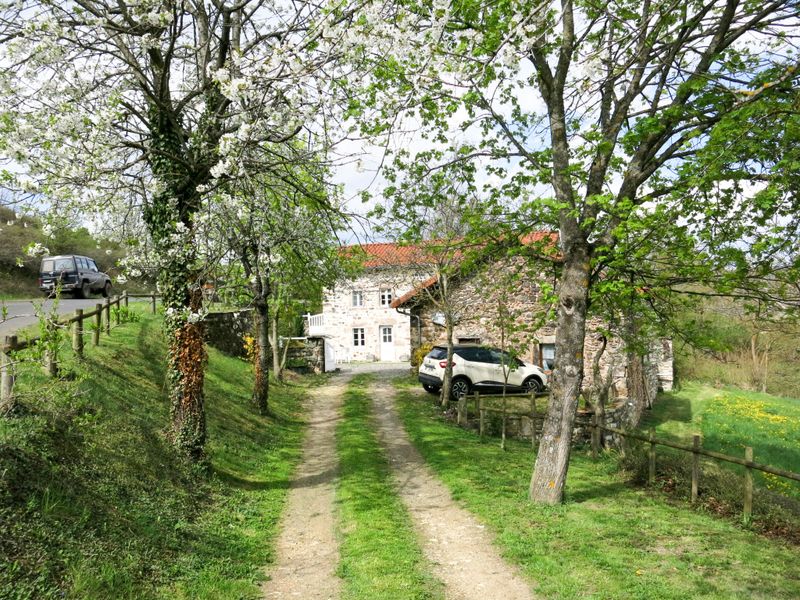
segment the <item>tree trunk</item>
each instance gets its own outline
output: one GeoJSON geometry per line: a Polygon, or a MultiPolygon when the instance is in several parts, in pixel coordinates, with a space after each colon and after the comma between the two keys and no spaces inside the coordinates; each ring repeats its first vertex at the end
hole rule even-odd
{"type": "Polygon", "coordinates": [[[451,394],[452,380],[453,344],[453,332],[454,326],[451,312],[449,310],[445,312],[446,328],[446,346],[447,344],[446,364],[442,389],[441,407],[445,409],[448,407],[451,394]]]}
{"type": "MultiPolygon", "coordinates": [[[[272,350],[273,366],[273,371],[277,380],[282,381],[282,372],[285,362],[281,360],[281,356],[280,352],[279,343],[280,338],[279,333],[279,322],[277,314],[274,311],[271,322],[271,328],[270,341],[272,350]]],[[[285,351],[288,351],[289,342],[287,340],[285,351]]]]}
{"type": "Polygon", "coordinates": [[[543,427],[541,440],[529,488],[529,496],[532,501],[553,505],[562,501],[570,455],[573,425],[582,384],[584,369],[583,356],[589,280],[589,249],[587,241],[564,239],[565,251],[563,274],[559,284],[559,296],[556,344],[558,354],[552,380],[550,400],[543,427]]]}
{"type": "Polygon", "coordinates": [[[167,378],[171,403],[172,438],[176,447],[192,461],[199,462],[204,459],[204,445],[206,437],[206,424],[204,408],[204,370],[207,360],[202,322],[196,320],[191,316],[199,313],[202,307],[202,291],[198,281],[193,277],[182,279],[177,277],[178,272],[167,272],[162,279],[162,292],[166,313],[165,322],[168,338],[168,361],[167,378]],[[184,314],[188,309],[189,315],[184,314]]]}
{"type": "Polygon", "coordinates": [[[261,294],[255,298],[254,305],[256,312],[256,354],[254,367],[255,377],[252,400],[253,404],[260,414],[264,415],[268,413],[269,403],[268,351],[269,347],[268,331],[269,323],[269,307],[265,296],[261,294]]]}

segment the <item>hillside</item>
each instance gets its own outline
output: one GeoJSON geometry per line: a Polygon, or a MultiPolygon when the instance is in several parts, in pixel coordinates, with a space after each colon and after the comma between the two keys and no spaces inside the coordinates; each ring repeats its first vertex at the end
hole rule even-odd
{"type": "Polygon", "coordinates": [[[262,418],[249,409],[251,374],[248,364],[210,350],[207,391],[209,473],[192,472],[176,459],[163,433],[168,421],[168,405],[164,395],[164,348],[158,318],[142,314],[138,323],[129,323],[115,329],[99,348],[89,348],[83,365],[68,357],[63,365],[66,380],[54,384],[42,378],[40,367],[28,365],[17,387],[25,412],[11,419],[0,419],[0,577],[0,598],[240,598],[256,596],[259,571],[269,558],[267,552],[298,454],[302,425],[299,415],[302,385],[273,386],[273,417],[262,418]]]}
{"type": "Polygon", "coordinates": [[[65,227],[54,229],[51,238],[44,234],[40,220],[29,216],[20,216],[10,209],[0,206],[0,287],[0,299],[34,297],[39,295],[37,282],[40,259],[26,255],[25,250],[30,244],[40,243],[47,248],[51,254],[75,254],[86,255],[94,258],[101,270],[108,273],[113,279],[120,273],[116,263],[125,255],[125,251],[115,242],[94,238],[87,229],[80,227],[75,228],[65,227]]]}

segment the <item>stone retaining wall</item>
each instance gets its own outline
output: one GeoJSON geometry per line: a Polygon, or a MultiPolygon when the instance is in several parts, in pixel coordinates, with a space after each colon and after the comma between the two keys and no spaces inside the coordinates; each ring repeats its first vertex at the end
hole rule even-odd
{"type": "Polygon", "coordinates": [[[254,321],[252,308],[244,310],[208,313],[204,320],[206,328],[206,340],[209,345],[229,355],[243,358],[247,356],[244,346],[244,335],[253,336],[254,321]]]}
{"type": "Polygon", "coordinates": [[[321,373],[325,372],[325,340],[321,337],[308,337],[306,338],[295,338],[288,340],[289,346],[287,357],[287,368],[298,373],[321,373]]]}

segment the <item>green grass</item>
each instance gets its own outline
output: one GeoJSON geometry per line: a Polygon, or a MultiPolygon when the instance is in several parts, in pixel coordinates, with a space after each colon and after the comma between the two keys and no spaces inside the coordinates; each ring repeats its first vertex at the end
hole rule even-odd
{"type": "Polygon", "coordinates": [[[363,375],[354,379],[346,393],[342,420],[337,428],[337,447],[340,458],[340,478],[337,490],[338,520],[341,542],[338,574],[343,580],[343,597],[349,599],[401,598],[406,599],[443,598],[441,585],[432,577],[418,544],[407,512],[393,486],[387,461],[374,434],[370,416],[370,399],[363,389],[371,378],[363,375]]]}
{"type": "Polygon", "coordinates": [[[0,421],[0,598],[257,598],[262,567],[271,560],[271,545],[295,464],[299,460],[303,427],[301,401],[305,388],[297,384],[271,387],[272,417],[257,416],[249,407],[251,372],[246,363],[211,350],[206,383],[210,473],[198,472],[177,459],[165,435],[170,411],[165,396],[164,349],[159,320],[142,310],[141,321],[117,327],[99,348],[87,346],[85,362],[79,363],[67,353],[61,368],[71,381],[47,382],[36,365],[25,366],[16,386],[25,411],[15,418],[0,421]]]}
{"type": "MultiPolygon", "coordinates": [[[[743,458],[745,445],[753,447],[755,461],[800,474],[800,400],[741,390],[733,388],[719,389],[696,383],[684,383],[680,390],[660,396],[653,409],[644,419],[642,428],[654,427],[658,435],[679,439],[690,445],[692,434],[701,433],[704,448],[743,458]]],[[[800,483],[755,471],[756,480],[768,489],[800,498],[800,483]]],[[[738,467],[724,463],[726,467],[739,471],[738,467]]]]}
{"type": "Polygon", "coordinates": [[[535,584],[537,592],[544,598],[682,599],[689,598],[797,598],[800,594],[800,572],[797,568],[800,552],[796,547],[759,536],[719,518],[688,508],[685,504],[672,505],[660,494],[630,487],[617,475],[617,461],[610,455],[594,463],[584,452],[575,451],[571,460],[565,504],[553,508],[534,505],[527,501],[527,489],[534,457],[529,444],[510,440],[504,453],[495,439],[482,444],[476,435],[441,419],[438,409],[417,392],[401,385],[398,400],[401,416],[414,443],[457,500],[477,516],[493,531],[503,555],[520,567],[535,584]]]}

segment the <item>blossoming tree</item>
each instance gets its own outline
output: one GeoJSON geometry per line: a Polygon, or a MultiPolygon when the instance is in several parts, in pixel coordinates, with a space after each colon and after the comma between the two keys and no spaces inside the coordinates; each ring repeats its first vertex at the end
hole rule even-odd
{"type": "Polygon", "coordinates": [[[143,0],[121,3],[108,0],[69,0],[57,3],[25,0],[4,5],[0,11],[0,60],[4,66],[0,79],[0,147],[10,166],[1,174],[5,186],[29,192],[35,200],[59,211],[140,211],[157,260],[169,344],[168,379],[174,444],[193,461],[202,459],[206,432],[203,399],[205,351],[202,334],[202,273],[195,246],[196,216],[204,200],[220,186],[246,173],[271,173],[290,185],[296,152],[286,152],[287,142],[301,143],[306,155],[325,160],[334,152],[333,140],[345,136],[332,108],[353,102],[356,78],[344,60],[357,45],[346,29],[354,16],[347,3],[289,3],[255,1],[143,0]]]}

